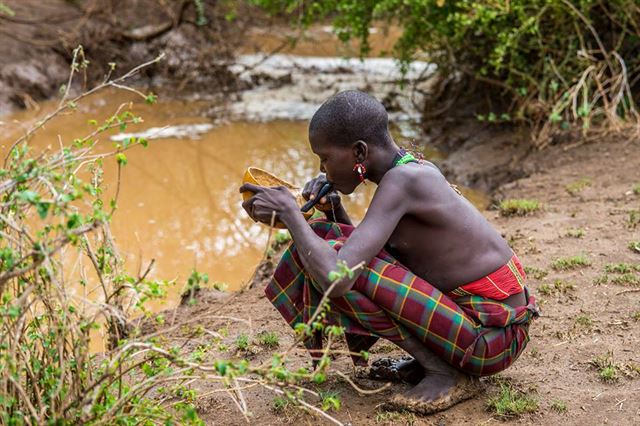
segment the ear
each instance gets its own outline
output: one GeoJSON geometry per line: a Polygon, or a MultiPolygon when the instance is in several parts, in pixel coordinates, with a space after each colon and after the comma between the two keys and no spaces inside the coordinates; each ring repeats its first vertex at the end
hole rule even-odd
{"type": "Polygon", "coordinates": [[[361,163],[365,161],[367,159],[368,155],[368,147],[367,143],[361,140],[357,140],[359,141],[354,142],[352,146],[352,150],[355,158],[357,162],[361,163]]]}

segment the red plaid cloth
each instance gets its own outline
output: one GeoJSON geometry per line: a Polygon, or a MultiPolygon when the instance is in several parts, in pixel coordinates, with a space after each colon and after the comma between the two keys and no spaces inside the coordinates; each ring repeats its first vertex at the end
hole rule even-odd
{"type": "MultiPolygon", "coordinates": [[[[368,350],[379,337],[398,342],[411,335],[419,339],[435,354],[466,373],[476,375],[491,375],[503,370],[515,361],[529,341],[528,330],[530,321],[539,314],[534,297],[527,294],[528,306],[513,308],[505,304],[478,296],[465,296],[455,302],[426,281],[418,277],[383,250],[367,266],[358,277],[351,291],[342,297],[330,299],[330,311],[326,318],[327,323],[344,327],[349,348],[353,352],[368,350]]],[[[265,289],[265,294],[292,327],[301,322],[306,323],[315,310],[322,296],[322,290],[305,272],[296,250],[292,243],[282,256],[271,281],[265,289]]],[[[353,226],[321,221],[312,221],[311,228],[338,251],[353,230],[353,226]]],[[[322,337],[317,333],[304,344],[311,350],[322,349],[322,337]]]]}

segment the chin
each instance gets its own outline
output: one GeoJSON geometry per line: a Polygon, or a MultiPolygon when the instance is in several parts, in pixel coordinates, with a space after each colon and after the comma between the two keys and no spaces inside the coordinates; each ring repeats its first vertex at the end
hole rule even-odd
{"type": "Polygon", "coordinates": [[[334,185],[334,189],[341,193],[345,195],[348,195],[354,192],[358,185],[352,187],[348,187],[346,188],[342,186],[338,186],[334,185]]]}

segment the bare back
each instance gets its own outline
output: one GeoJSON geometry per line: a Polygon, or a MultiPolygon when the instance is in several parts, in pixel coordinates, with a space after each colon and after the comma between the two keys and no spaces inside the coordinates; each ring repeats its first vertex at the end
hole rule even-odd
{"type": "Polygon", "coordinates": [[[486,276],[508,262],[513,253],[507,243],[472,204],[452,188],[437,168],[430,164],[417,164],[413,163],[401,166],[388,172],[393,174],[390,178],[402,180],[410,198],[408,210],[400,220],[384,247],[404,265],[419,276],[444,292],[448,292],[462,285],[486,276]]]}

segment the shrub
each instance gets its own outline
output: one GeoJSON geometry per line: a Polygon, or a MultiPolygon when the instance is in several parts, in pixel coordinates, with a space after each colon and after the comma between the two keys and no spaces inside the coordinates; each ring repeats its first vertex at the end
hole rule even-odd
{"type": "Polygon", "coordinates": [[[635,0],[604,2],[597,0],[514,0],[506,2],[423,0],[376,0],[357,2],[350,0],[319,0],[308,3],[303,0],[249,0],[273,14],[289,14],[297,25],[302,27],[331,18],[336,35],[343,41],[357,39],[361,41],[361,55],[369,51],[368,36],[374,23],[398,23],[403,33],[394,46],[394,53],[406,70],[413,59],[424,59],[437,64],[446,83],[460,81],[462,75],[493,87],[506,101],[502,110],[485,111],[490,116],[544,124],[537,140],[539,147],[549,142],[545,134],[573,127],[588,129],[593,123],[605,120],[614,125],[621,119],[638,120],[635,108],[638,92],[637,77],[640,73],[640,57],[636,54],[640,47],[640,8],[635,0]]]}

